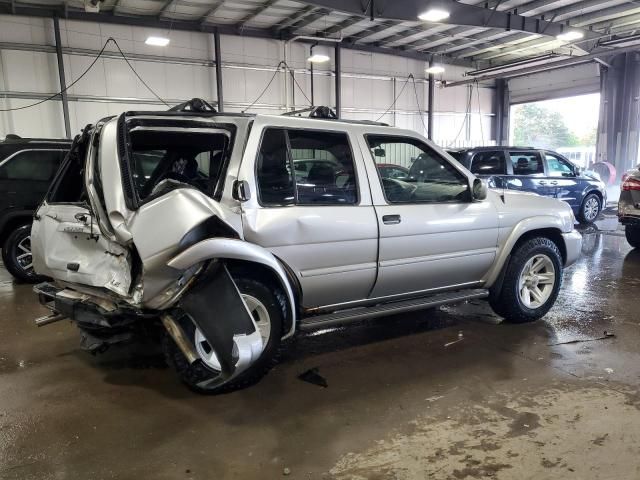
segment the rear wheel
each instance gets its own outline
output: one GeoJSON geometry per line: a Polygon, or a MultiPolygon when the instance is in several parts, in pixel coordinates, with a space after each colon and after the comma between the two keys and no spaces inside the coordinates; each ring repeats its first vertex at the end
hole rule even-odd
{"type": "Polygon", "coordinates": [[[537,237],[528,240],[519,245],[513,253],[508,265],[500,291],[492,291],[489,299],[492,309],[507,321],[514,323],[522,323],[534,321],[545,315],[554,304],[561,284],[563,267],[562,260],[558,247],[549,238],[537,237]]]}
{"type": "Polygon", "coordinates": [[[234,280],[255,321],[265,346],[261,355],[256,361],[237,377],[226,383],[215,382],[220,374],[220,363],[202,333],[189,321],[189,331],[185,332],[192,340],[199,358],[193,364],[189,363],[183,354],[169,335],[165,335],[165,355],[168,363],[174,367],[180,378],[189,388],[200,393],[222,393],[244,388],[257,382],[274,366],[280,353],[281,341],[286,310],[286,302],[284,294],[278,290],[274,291],[258,280],[241,278],[234,280]]]}
{"type": "Polygon", "coordinates": [[[589,224],[594,222],[597,218],[600,212],[602,207],[600,197],[595,194],[589,194],[584,200],[581,206],[580,210],[578,214],[578,219],[580,223],[585,224],[589,224]]]}
{"type": "Polygon", "coordinates": [[[31,248],[31,224],[18,226],[7,238],[2,247],[2,256],[3,262],[6,268],[17,280],[28,283],[35,283],[43,281],[44,277],[38,275],[33,268],[33,264],[31,248]]]}
{"type": "Polygon", "coordinates": [[[640,248],[640,226],[632,225],[627,225],[625,228],[625,232],[626,238],[628,242],[632,247],[636,248],[640,248]]]}

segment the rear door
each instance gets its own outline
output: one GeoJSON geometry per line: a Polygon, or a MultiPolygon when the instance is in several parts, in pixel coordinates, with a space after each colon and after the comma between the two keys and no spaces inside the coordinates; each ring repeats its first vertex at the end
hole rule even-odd
{"type": "Polygon", "coordinates": [[[260,119],[254,124],[238,178],[247,182],[251,193],[250,198],[242,204],[243,229],[245,240],[265,247],[291,269],[302,287],[302,305],[308,308],[345,303],[366,299],[372,289],[376,276],[376,260],[378,245],[378,229],[360,149],[357,140],[348,128],[337,129],[325,121],[305,120],[305,128],[300,128],[300,122],[284,118],[277,120],[278,126],[260,119]]]}
{"type": "Polygon", "coordinates": [[[582,189],[579,179],[576,174],[576,168],[568,161],[559,155],[552,152],[545,151],[544,154],[547,168],[549,185],[553,192],[553,196],[568,203],[568,204],[574,208],[580,207],[582,196],[582,189]]]}
{"type": "Polygon", "coordinates": [[[490,150],[488,151],[481,151],[474,154],[471,160],[470,171],[479,177],[487,180],[491,188],[505,188],[507,179],[507,167],[504,152],[499,150],[490,150]]]}
{"type": "Polygon", "coordinates": [[[551,186],[549,181],[545,176],[544,164],[541,152],[536,150],[514,150],[506,151],[507,160],[512,171],[512,175],[507,179],[506,186],[508,189],[531,192],[546,196],[555,196],[555,189],[551,186]]]}
{"type": "Polygon", "coordinates": [[[42,201],[51,181],[67,151],[62,149],[23,149],[10,155],[0,163],[0,191],[6,198],[7,206],[11,208],[31,210],[36,208],[38,204],[42,201]]]}

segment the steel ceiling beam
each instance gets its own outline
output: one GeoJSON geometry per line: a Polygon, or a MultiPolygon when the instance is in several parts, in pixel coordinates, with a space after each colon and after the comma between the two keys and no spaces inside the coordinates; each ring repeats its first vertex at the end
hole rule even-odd
{"type": "Polygon", "coordinates": [[[297,11],[292,15],[284,20],[280,23],[272,27],[274,31],[286,30],[286,28],[304,17],[310,13],[316,10],[316,7],[309,5],[297,11]]]}
{"type": "Polygon", "coordinates": [[[254,9],[248,14],[239,21],[236,25],[237,28],[243,28],[245,24],[252,20],[257,16],[268,9],[273,5],[280,0],[267,0],[265,3],[254,9]]]}
{"type": "Polygon", "coordinates": [[[339,32],[359,22],[364,20],[364,18],[359,16],[351,16],[346,19],[332,26],[327,28],[320,32],[321,34],[326,35],[331,35],[339,32]]]}
{"type": "Polygon", "coordinates": [[[197,20],[200,24],[205,24],[210,16],[215,14],[224,4],[225,0],[220,0],[214,4],[204,15],[197,20]]]}
{"type": "Polygon", "coordinates": [[[282,28],[277,31],[287,31],[292,34],[298,30],[299,30],[314,22],[322,17],[331,13],[329,10],[321,8],[313,11],[307,15],[298,20],[294,23],[285,28],[282,28]]]}
{"type": "MultiPolygon", "coordinates": [[[[452,0],[438,0],[438,7],[450,12],[449,24],[522,31],[535,34],[544,34],[550,36],[556,36],[565,30],[564,24],[542,20],[478,6],[465,4],[452,0]]],[[[399,21],[418,21],[418,16],[430,7],[434,3],[428,0],[416,0],[414,1],[387,1],[381,5],[373,1],[367,3],[373,6],[375,17],[399,21]]],[[[305,0],[305,3],[328,9],[352,14],[365,16],[369,13],[361,0],[305,0]]],[[[588,31],[584,31],[584,36],[588,38],[593,35],[588,31]]]]}

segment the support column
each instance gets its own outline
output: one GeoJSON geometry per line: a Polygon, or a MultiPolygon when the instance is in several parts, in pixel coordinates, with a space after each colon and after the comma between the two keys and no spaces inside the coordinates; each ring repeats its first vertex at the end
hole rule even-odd
{"type": "Polygon", "coordinates": [[[214,30],[214,40],[215,68],[216,76],[217,98],[217,109],[220,113],[224,111],[223,91],[222,76],[222,62],[220,42],[220,35],[218,29],[214,30]]]}
{"type": "Polygon", "coordinates": [[[334,62],[335,64],[335,109],[337,117],[340,118],[341,116],[341,48],[339,43],[336,43],[335,48],[334,62]]]}
{"type": "Polygon", "coordinates": [[[66,91],[66,82],[61,40],[59,24],[59,19],[55,16],[53,19],[55,42],[59,79],[61,94],[61,101],[62,105],[66,138],[71,139],[71,133],[69,113],[67,92],[66,91]]]}
{"type": "MultiPolygon", "coordinates": [[[[433,74],[428,74],[428,84],[427,123],[427,136],[429,140],[433,140],[434,115],[435,107],[434,101],[435,87],[435,79],[433,74]]],[[[430,66],[432,65],[430,62],[430,66]]]]}
{"type": "Polygon", "coordinates": [[[497,145],[507,145],[508,141],[509,133],[510,96],[509,93],[508,81],[505,79],[497,79],[495,82],[496,91],[495,96],[495,103],[494,107],[495,115],[493,125],[493,136],[495,139],[497,145]]]}
{"type": "Polygon", "coordinates": [[[601,87],[600,110],[598,127],[597,150],[597,161],[606,161],[614,165],[617,171],[618,181],[624,172],[638,163],[638,155],[640,135],[640,109],[639,105],[640,85],[640,55],[636,52],[627,52],[613,57],[609,63],[613,67],[600,66],[601,87]]]}

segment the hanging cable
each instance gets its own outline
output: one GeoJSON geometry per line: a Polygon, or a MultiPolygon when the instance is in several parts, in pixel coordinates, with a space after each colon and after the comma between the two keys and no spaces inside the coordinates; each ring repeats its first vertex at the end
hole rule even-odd
{"type": "Polygon", "coordinates": [[[283,61],[285,66],[289,72],[295,84],[298,88],[307,101],[308,101],[310,106],[313,105],[311,101],[296,79],[294,70],[290,67],[289,67],[287,63],[283,61]]]}
{"type": "Polygon", "coordinates": [[[457,140],[466,124],[471,111],[472,95],[472,91],[468,97],[467,106],[466,105],[465,115],[459,130],[455,137],[445,148],[451,147],[457,140]]]}
{"type": "Polygon", "coordinates": [[[265,87],[255,100],[247,107],[243,110],[242,109],[242,113],[244,113],[248,110],[260,100],[260,99],[266,92],[279,72],[280,67],[287,64],[283,61],[280,61],[275,68],[274,72],[271,78],[265,87]]]}
{"type": "Polygon", "coordinates": [[[117,42],[112,36],[107,41],[108,44],[109,40],[113,42],[121,55],[129,67],[135,75],[148,90],[161,102],[166,106],[169,107],[171,106],[159,96],[142,78],[131,64],[117,42]]]}
{"type": "Polygon", "coordinates": [[[120,48],[117,42],[113,37],[109,37],[97,55],[91,63],[82,73],[79,77],[60,91],[34,103],[20,107],[4,109],[0,109],[0,112],[5,112],[16,111],[34,107],[61,96],[62,94],[66,92],[83,78],[93,67],[102,56],[107,46],[111,42],[113,42],[121,55],[136,76],[150,92],[164,104],[170,106],[143,80],[131,64],[120,48]]]}
{"type": "Polygon", "coordinates": [[[397,101],[402,94],[405,88],[409,81],[414,76],[410,73],[406,80],[397,96],[394,98],[393,102],[375,121],[377,122],[385,116],[395,105],[397,101]]]}
{"type": "Polygon", "coordinates": [[[423,112],[422,111],[419,100],[415,78],[412,75],[411,77],[413,85],[414,93],[416,101],[416,105],[418,109],[422,126],[423,124],[424,134],[426,135],[428,131],[427,127],[424,122],[423,112]]]}

